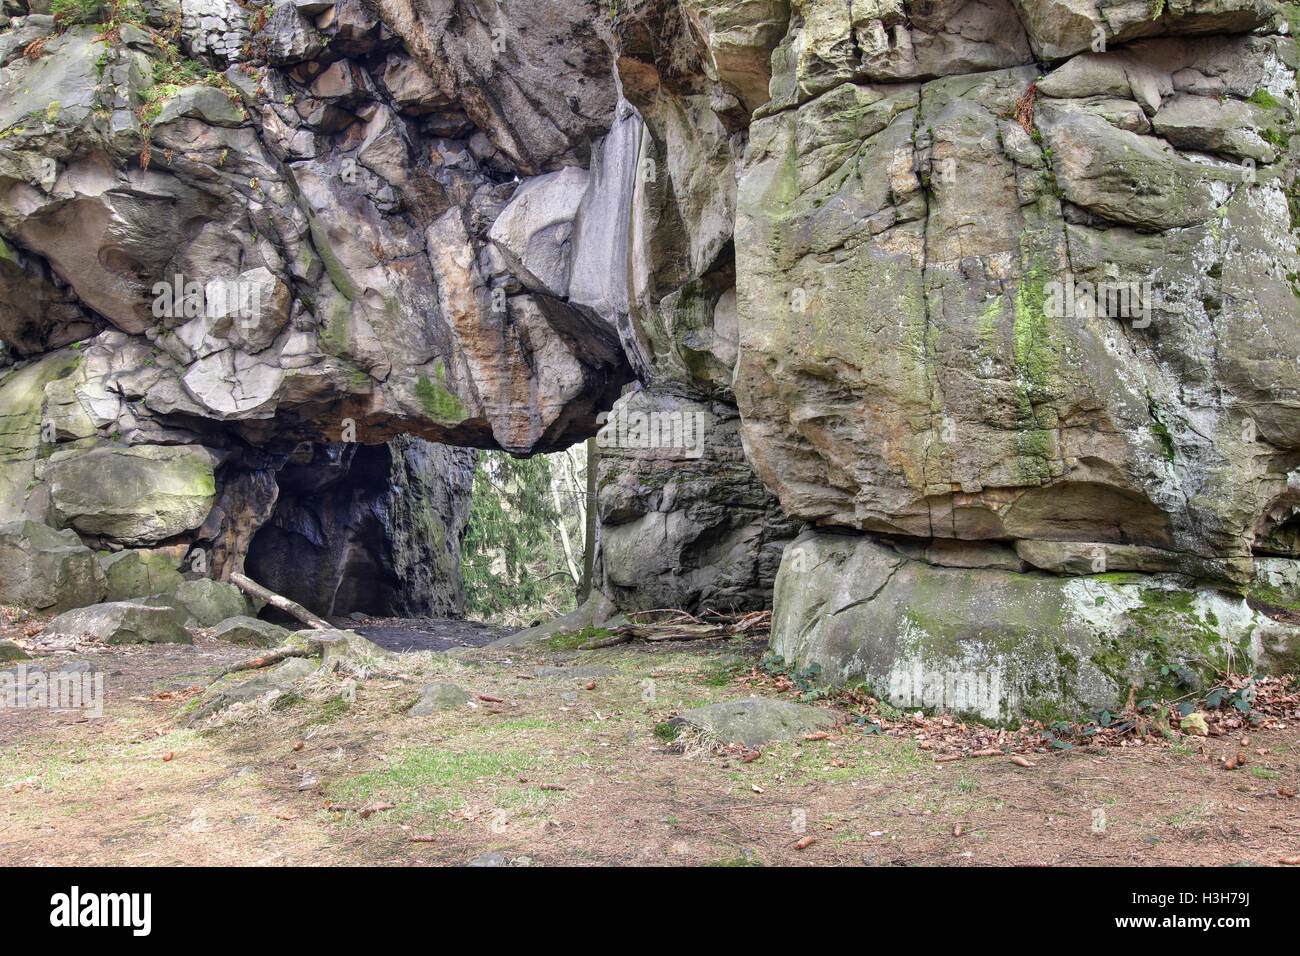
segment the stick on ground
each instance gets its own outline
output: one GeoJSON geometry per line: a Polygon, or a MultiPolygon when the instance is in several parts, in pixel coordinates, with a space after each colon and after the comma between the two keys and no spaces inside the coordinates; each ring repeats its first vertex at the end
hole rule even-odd
{"type": "Polygon", "coordinates": [[[313,629],[324,630],[332,629],[332,625],[313,614],[301,605],[258,584],[242,574],[233,571],[230,576],[231,582],[247,593],[293,616],[313,629]]]}

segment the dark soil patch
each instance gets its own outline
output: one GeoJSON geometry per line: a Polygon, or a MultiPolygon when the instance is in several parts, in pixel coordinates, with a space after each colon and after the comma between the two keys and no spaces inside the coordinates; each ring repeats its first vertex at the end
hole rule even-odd
{"type": "Polygon", "coordinates": [[[363,623],[347,620],[337,622],[337,626],[351,629],[385,649],[400,652],[425,651],[443,651],[463,647],[480,647],[512,632],[512,628],[480,622],[449,619],[413,618],[371,619],[363,623]]]}

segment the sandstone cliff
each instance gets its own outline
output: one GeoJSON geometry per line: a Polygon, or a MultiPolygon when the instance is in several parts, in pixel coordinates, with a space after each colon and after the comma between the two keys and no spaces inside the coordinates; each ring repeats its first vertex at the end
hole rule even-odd
{"type": "MultiPolygon", "coordinates": [[[[4,517],[33,516],[119,548],[219,540],[218,566],[311,539],[321,555],[306,591],[323,594],[352,572],[404,575],[391,534],[349,565],[338,542],[366,540],[387,493],[360,473],[310,535],[303,463],[377,468],[396,479],[411,445],[393,446],[381,468],[363,449],[404,435],[452,445],[537,453],[607,430],[598,481],[603,589],[623,607],[762,606],[775,591],[774,648],[843,680],[866,679],[903,703],[951,706],[999,716],[1053,702],[1104,703],[1136,683],[1205,671],[1237,657],[1281,666],[1297,652],[1282,606],[1294,601],[1300,426],[1300,252],[1296,239],[1296,6],[1257,0],[939,0],[341,0],[71,3],[52,18],[39,0],[7,0],[0,41],[0,336],[7,345],[0,470],[4,517]],[[104,473],[131,494],[87,496],[85,476],[104,473]]],[[[409,517],[431,496],[444,529],[456,528],[457,452],[395,493],[409,517]]]]}

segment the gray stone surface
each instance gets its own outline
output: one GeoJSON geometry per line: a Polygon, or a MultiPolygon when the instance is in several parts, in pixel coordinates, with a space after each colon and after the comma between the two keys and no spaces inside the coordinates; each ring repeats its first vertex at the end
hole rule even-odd
{"type": "Polygon", "coordinates": [[[74,531],[58,531],[38,522],[27,520],[0,524],[0,602],[22,606],[41,611],[61,611],[93,603],[104,597],[107,587],[104,573],[91,550],[82,544],[74,531]]]}
{"type": "Polygon", "coordinates": [[[827,710],[786,701],[754,697],[741,700],[715,703],[689,711],[669,721],[670,725],[678,728],[689,727],[715,737],[724,743],[756,747],[772,741],[797,738],[806,734],[830,730],[837,724],[834,716],[827,710]]]}
{"type": "Polygon", "coordinates": [[[173,609],[130,602],[109,602],[70,610],[53,618],[42,631],[38,638],[42,644],[69,645],[92,642],[110,644],[137,643],[192,643],[192,638],[173,609]]]}
{"type": "Polygon", "coordinates": [[[463,706],[469,699],[469,695],[461,688],[453,684],[445,682],[432,682],[420,687],[420,698],[409,711],[411,716],[422,717],[463,706]]]}
{"type": "Polygon", "coordinates": [[[286,640],[292,632],[285,628],[272,623],[247,616],[233,616],[222,621],[214,628],[212,636],[216,639],[233,643],[265,648],[277,647],[286,640]]]}
{"type": "Polygon", "coordinates": [[[1123,705],[1135,684],[1139,697],[1174,699],[1199,688],[1220,669],[1289,671],[1300,648],[1300,627],[1279,623],[1252,609],[1241,597],[1193,584],[1179,575],[1108,573],[1080,576],[942,567],[909,558],[866,537],[809,532],[788,546],[777,581],[771,648],[798,668],[817,665],[825,682],[838,685],[864,682],[869,692],[903,708],[932,708],[997,721],[1070,717],[1123,705]]]}
{"type": "Polygon", "coordinates": [[[230,618],[253,616],[263,604],[249,597],[235,585],[204,577],[183,580],[172,593],[152,596],[147,599],[148,603],[174,608],[186,621],[188,626],[213,627],[230,618]]]}
{"type": "Polygon", "coordinates": [[[307,658],[290,658],[273,667],[264,669],[251,676],[237,673],[223,678],[210,686],[187,713],[185,720],[188,725],[196,724],[217,712],[237,703],[251,703],[271,695],[279,696],[293,692],[297,683],[314,674],[320,664],[318,660],[307,658]]]}
{"type": "Polygon", "coordinates": [[[617,669],[603,665],[578,664],[567,666],[539,666],[533,669],[532,673],[534,677],[541,679],[556,680],[569,680],[578,679],[586,681],[612,676],[618,673],[617,669]]]}

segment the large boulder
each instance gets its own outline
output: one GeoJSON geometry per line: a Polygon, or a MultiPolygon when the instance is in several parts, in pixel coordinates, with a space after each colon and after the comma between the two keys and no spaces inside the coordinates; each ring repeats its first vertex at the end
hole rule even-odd
{"type": "Polygon", "coordinates": [[[0,603],[14,604],[42,611],[62,611],[95,603],[104,597],[107,588],[105,575],[93,552],[82,543],[74,530],[58,531],[36,521],[26,520],[0,524],[0,603]]]}
{"type": "Polygon", "coordinates": [[[598,507],[600,513],[602,590],[621,608],[643,610],[671,607],[694,611],[710,608],[721,611],[755,610],[768,606],[782,547],[800,530],[801,522],[784,517],[777,502],[746,464],[740,442],[738,417],[731,403],[693,396],[656,386],[625,395],[615,406],[597,437],[598,507]]]}
{"type": "Polygon", "coordinates": [[[174,591],[183,581],[175,555],[165,550],[128,549],[114,552],[99,552],[97,556],[106,578],[107,590],[105,597],[106,601],[124,601],[174,591]]]}
{"type": "Polygon", "coordinates": [[[1181,576],[1115,572],[1073,577],[1009,571],[994,567],[962,568],[933,565],[865,536],[811,532],[788,545],[777,580],[771,648],[799,668],[818,665],[827,683],[860,684],[897,706],[935,708],[992,721],[1079,716],[1097,709],[1122,706],[1135,686],[1139,697],[1174,699],[1199,688],[1219,670],[1285,670],[1292,666],[1300,643],[1300,627],[1280,623],[1251,608],[1242,597],[1202,587],[1181,576]]]}
{"type": "Polygon", "coordinates": [[[180,581],[172,593],[150,596],[144,602],[157,606],[169,607],[176,611],[187,626],[213,627],[230,618],[254,616],[261,607],[263,603],[248,596],[234,584],[202,577],[180,581]]]}
{"type": "Polygon", "coordinates": [[[71,610],[53,618],[40,633],[41,643],[73,645],[84,643],[122,644],[127,643],[192,643],[192,638],[173,609],[131,602],[109,602],[71,610]]]}
{"type": "Polygon", "coordinates": [[[171,446],[137,445],[123,448],[101,447],[87,451],[61,450],[52,455],[46,470],[55,514],[60,521],[87,535],[94,535],[129,545],[149,545],[201,526],[215,499],[214,467],[219,458],[202,446],[171,446]]]}

